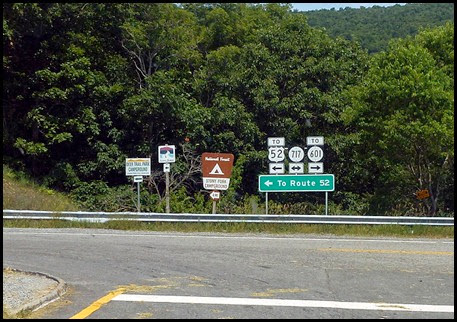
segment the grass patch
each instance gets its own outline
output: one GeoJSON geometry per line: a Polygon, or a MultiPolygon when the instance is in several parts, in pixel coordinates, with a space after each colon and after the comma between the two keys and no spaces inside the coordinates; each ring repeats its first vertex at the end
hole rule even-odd
{"type": "Polygon", "coordinates": [[[18,314],[12,314],[3,304],[3,316],[2,314],[3,319],[26,319],[30,317],[32,312],[30,311],[32,310],[26,310],[16,313],[18,314]]]}
{"type": "Polygon", "coordinates": [[[7,308],[6,308],[4,304],[3,307],[3,319],[12,319],[17,318],[12,314],[11,314],[7,308]]]}
{"type": "Polygon", "coordinates": [[[96,223],[85,221],[47,220],[10,219],[12,220],[3,220],[3,227],[32,228],[90,228],[147,231],[165,231],[188,232],[213,232],[236,233],[260,233],[283,234],[328,234],[340,236],[346,235],[355,236],[380,236],[403,237],[446,238],[454,238],[454,226],[426,226],[418,225],[414,226],[404,225],[364,225],[324,224],[301,224],[247,223],[183,223],[161,222],[140,222],[124,220],[114,220],[103,223],[96,223]]]}
{"type": "MultiPolygon", "coordinates": [[[[146,222],[141,222],[126,220],[113,220],[102,223],[97,223],[85,221],[72,221],[59,219],[57,213],[54,220],[22,219],[3,219],[3,227],[34,228],[88,228],[154,231],[201,232],[248,233],[295,234],[328,234],[337,235],[370,236],[414,237],[437,238],[454,238],[454,226],[420,226],[397,225],[358,225],[328,224],[301,224],[293,223],[285,224],[263,223],[202,223],[146,222]]],[[[48,189],[37,184],[23,173],[13,171],[3,164],[3,209],[62,211],[76,211],[83,210],[77,204],[64,194],[48,189]]],[[[118,215],[116,219],[122,219],[124,215],[118,215]]]]}
{"type": "Polygon", "coordinates": [[[22,173],[13,171],[3,164],[3,209],[30,210],[66,211],[77,211],[81,209],[69,198],[66,195],[39,185],[22,173]]]}

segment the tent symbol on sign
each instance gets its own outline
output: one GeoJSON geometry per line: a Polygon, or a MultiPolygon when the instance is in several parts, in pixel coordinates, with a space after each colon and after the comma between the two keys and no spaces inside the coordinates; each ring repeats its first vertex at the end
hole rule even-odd
{"type": "Polygon", "coordinates": [[[219,164],[216,163],[216,164],[209,174],[218,175],[224,175],[224,174],[221,169],[219,165],[219,164]]]}

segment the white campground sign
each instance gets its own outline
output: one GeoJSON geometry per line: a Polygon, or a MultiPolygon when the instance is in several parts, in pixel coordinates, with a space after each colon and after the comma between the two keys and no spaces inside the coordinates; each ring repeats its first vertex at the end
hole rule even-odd
{"type": "Polygon", "coordinates": [[[150,158],[126,158],[126,176],[150,176],[151,172],[151,163],[150,158]]]}

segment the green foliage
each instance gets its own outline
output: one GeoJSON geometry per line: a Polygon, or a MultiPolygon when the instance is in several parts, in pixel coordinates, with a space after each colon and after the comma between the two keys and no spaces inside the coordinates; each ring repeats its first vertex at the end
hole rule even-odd
{"type": "Polygon", "coordinates": [[[365,48],[371,53],[375,53],[387,50],[389,40],[393,38],[402,38],[415,35],[419,32],[421,28],[442,26],[449,21],[454,22],[454,3],[431,3],[410,3],[403,5],[396,5],[389,7],[374,6],[369,8],[362,7],[359,9],[355,9],[347,7],[337,10],[319,10],[300,13],[306,16],[310,26],[324,28],[333,37],[342,37],[349,40],[360,42],[363,48],[365,48]]]}
{"type": "Polygon", "coordinates": [[[374,165],[379,169],[381,174],[377,179],[376,192],[384,197],[390,196],[385,204],[396,204],[414,201],[414,192],[420,189],[428,189],[432,196],[426,203],[428,207],[428,213],[434,215],[438,208],[437,202],[442,191],[442,181],[448,172],[453,172],[454,145],[454,98],[453,74],[449,75],[449,66],[443,62],[451,63],[453,69],[453,61],[443,59],[443,53],[450,49],[454,40],[453,33],[445,31],[454,29],[452,24],[419,34],[417,37],[392,42],[387,52],[379,54],[373,59],[373,63],[362,84],[351,88],[353,106],[348,109],[345,116],[356,128],[360,136],[360,155],[368,159],[375,159],[374,165]],[[386,194],[384,189],[389,189],[398,193],[386,194]],[[443,34],[448,36],[443,40],[443,34]]]}
{"type": "Polygon", "coordinates": [[[81,209],[77,203],[67,195],[52,189],[35,181],[23,171],[15,171],[3,164],[3,209],[45,210],[54,211],[76,211],[81,209]]]}
{"type": "MultiPolygon", "coordinates": [[[[175,213],[211,213],[211,200],[208,200],[206,194],[200,193],[195,193],[191,196],[189,196],[184,186],[170,194],[170,212],[175,213]]],[[[161,207],[157,209],[157,212],[165,212],[165,207],[161,207]]]]}
{"type": "MultiPolygon", "coordinates": [[[[3,95],[3,148],[4,162],[31,175],[48,186],[72,193],[89,210],[136,211],[136,189],[125,175],[125,157],[150,157],[156,169],[157,146],[165,144],[185,145],[197,156],[204,152],[234,153],[235,161],[230,188],[224,192],[217,209],[222,212],[263,211],[263,197],[257,190],[257,176],[267,172],[266,137],[284,136],[288,146],[305,146],[306,135],[325,135],[325,172],[335,174],[338,186],[330,206],[332,213],[370,214],[397,211],[424,213],[425,204],[435,212],[453,212],[453,24],[422,30],[417,37],[392,42],[388,51],[372,56],[355,41],[333,36],[333,32],[313,28],[313,15],[293,13],[289,4],[203,3],[129,3],[108,4],[102,3],[5,3],[3,19],[4,78],[3,95]],[[416,188],[426,186],[433,192],[433,198],[419,203],[412,197],[416,188]],[[432,180],[414,174],[429,174],[432,180]]],[[[337,13],[356,16],[377,14],[385,26],[393,26],[383,13],[403,16],[396,21],[411,21],[405,13],[421,12],[422,20],[441,26],[446,18],[447,4],[409,4],[402,7],[342,10],[337,13]]],[[[197,166],[195,162],[192,174],[173,188],[171,207],[176,212],[211,212],[211,202],[203,192],[197,166]]],[[[322,213],[322,194],[277,194],[272,201],[272,209],[281,213],[322,213]]],[[[164,211],[163,184],[160,180],[155,191],[149,186],[140,192],[143,211],[164,211]]],[[[179,158],[173,170],[178,177],[185,175],[190,159],[179,158]]],[[[377,43],[380,39],[367,32],[367,37],[377,43]]]]}

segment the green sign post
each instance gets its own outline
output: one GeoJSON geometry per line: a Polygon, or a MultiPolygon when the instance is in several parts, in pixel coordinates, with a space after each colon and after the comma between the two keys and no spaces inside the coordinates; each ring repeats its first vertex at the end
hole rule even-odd
{"type": "Polygon", "coordinates": [[[334,174],[312,174],[310,175],[259,175],[259,191],[262,192],[326,192],[335,190],[334,174]]]}

